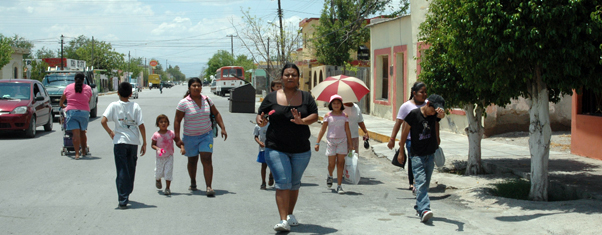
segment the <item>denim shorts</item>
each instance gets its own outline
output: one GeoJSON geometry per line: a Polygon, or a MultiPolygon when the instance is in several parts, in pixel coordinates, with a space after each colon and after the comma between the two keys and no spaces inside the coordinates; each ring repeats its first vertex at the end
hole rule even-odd
{"type": "Polygon", "coordinates": [[[199,153],[204,152],[212,153],[213,147],[213,131],[200,135],[196,136],[191,136],[183,135],[183,139],[185,150],[186,151],[185,156],[190,157],[194,157],[199,155],[199,153]]]}
{"type": "Polygon", "coordinates": [[[90,115],[88,111],[80,110],[67,110],[66,113],[65,121],[66,125],[66,130],[71,130],[78,129],[83,131],[88,129],[87,128],[88,124],[90,115]]]}
{"type": "Polygon", "coordinates": [[[304,172],[309,163],[311,156],[311,150],[301,153],[288,153],[282,152],[268,148],[265,148],[265,159],[268,166],[269,167],[275,181],[275,188],[281,190],[298,190],[301,185],[301,179],[304,172]]]}

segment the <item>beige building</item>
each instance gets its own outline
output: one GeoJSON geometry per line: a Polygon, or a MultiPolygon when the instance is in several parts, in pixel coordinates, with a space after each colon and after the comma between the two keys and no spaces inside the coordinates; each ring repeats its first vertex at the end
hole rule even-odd
{"type": "MultiPolygon", "coordinates": [[[[370,81],[368,85],[371,90],[369,94],[370,104],[369,109],[371,115],[395,121],[400,106],[409,99],[411,87],[416,81],[421,70],[419,63],[421,51],[429,47],[418,40],[419,26],[425,19],[429,3],[425,0],[410,0],[411,10],[410,15],[387,19],[373,19],[369,25],[370,29],[370,48],[371,53],[370,70],[370,81]]],[[[487,115],[484,121],[485,132],[486,136],[512,131],[528,131],[529,119],[529,100],[518,98],[505,107],[493,106],[487,107],[487,115]]],[[[552,130],[556,131],[563,130],[570,130],[571,122],[571,97],[565,97],[560,103],[550,105],[550,118],[552,130]]],[[[447,115],[445,120],[441,121],[441,128],[459,133],[463,133],[468,124],[464,111],[460,109],[452,109],[451,113],[447,115]]]]}
{"type": "Polygon", "coordinates": [[[2,67],[0,71],[0,79],[22,79],[24,78],[23,73],[24,63],[23,56],[30,53],[30,51],[26,49],[12,47],[13,51],[12,57],[9,63],[2,67]]]}

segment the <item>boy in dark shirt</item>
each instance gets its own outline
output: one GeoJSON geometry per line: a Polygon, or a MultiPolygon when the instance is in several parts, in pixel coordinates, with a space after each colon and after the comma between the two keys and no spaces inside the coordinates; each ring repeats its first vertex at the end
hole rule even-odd
{"type": "MultiPolygon", "coordinates": [[[[426,105],[411,111],[406,117],[401,136],[411,135],[412,142],[411,149],[412,155],[410,160],[412,164],[412,170],[415,178],[416,194],[416,203],[415,208],[422,222],[427,222],[433,215],[430,206],[430,201],[428,195],[429,186],[434,167],[434,154],[438,147],[440,142],[439,133],[439,120],[436,115],[443,112],[445,101],[441,96],[434,94],[428,97],[426,105]]],[[[398,159],[401,163],[406,157],[404,151],[400,151],[398,159]]]]}

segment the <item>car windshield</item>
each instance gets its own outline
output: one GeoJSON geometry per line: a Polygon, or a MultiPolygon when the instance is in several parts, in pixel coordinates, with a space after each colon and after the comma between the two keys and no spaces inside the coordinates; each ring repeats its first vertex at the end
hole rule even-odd
{"type": "MultiPolygon", "coordinates": [[[[75,73],[58,73],[54,74],[49,74],[44,77],[43,84],[44,86],[49,87],[66,86],[74,82],[74,79],[75,73]]],[[[84,84],[88,84],[85,78],[84,80],[84,84]]]]}
{"type": "Polygon", "coordinates": [[[26,100],[30,99],[30,90],[31,84],[27,83],[0,83],[0,99],[22,99],[26,100]]]}

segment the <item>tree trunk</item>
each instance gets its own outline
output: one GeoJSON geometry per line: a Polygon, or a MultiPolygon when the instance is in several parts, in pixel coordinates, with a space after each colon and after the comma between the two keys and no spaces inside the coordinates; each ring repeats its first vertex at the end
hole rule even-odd
{"type": "Polygon", "coordinates": [[[548,186],[549,182],[548,175],[549,148],[550,146],[551,130],[549,118],[549,92],[546,84],[542,81],[540,67],[535,67],[535,81],[531,84],[530,91],[530,95],[532,100],[530,110],[530,123],[529,130],[530,136],[529,141],[529,145],[531,157],[531,186],[529,196],[529,200],[540,201],[548,201],[548,186]]]}
{"type": "Polygon", "coordinates": [[[470,104],[465,106],[466,114],[468,120],[469,126],[465,128],[466,133],[468,137],[469,143],[469,150],[467,166],[465,173],[465,175],[473,175],[482,174],[483,170],[481,162],[481,141],[484,134],[484,130],[481,124],[482,122],[483,107],[480,105],[475,108],[475,104],[470,104]]]}

